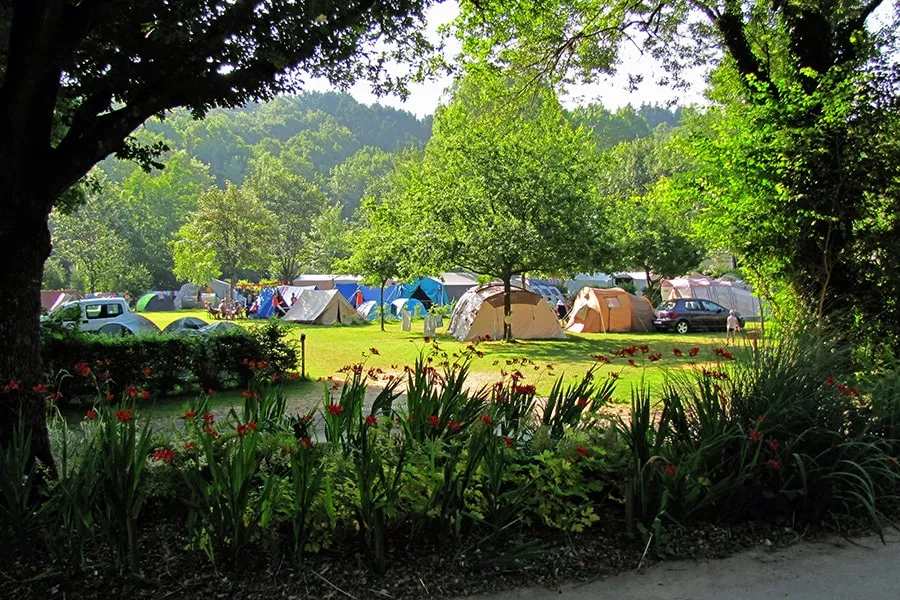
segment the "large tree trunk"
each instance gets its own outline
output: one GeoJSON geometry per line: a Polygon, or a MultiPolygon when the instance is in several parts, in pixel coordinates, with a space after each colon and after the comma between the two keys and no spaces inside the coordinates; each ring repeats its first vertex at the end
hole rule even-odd
{"type": "Polygon", "coordinates": [[[13,429],[20,419],[31,434],[31,454],[50,468],[54,468],[45,416],[45,393],[41,394],[31,391],[42,379],[40,344],[40,293],[44,261],[49,255],[51,246],[46,214],[37,205],[42,204],[17,195],[7,187],[0,199],[0,255],[5,263],[4,274],[0,279],[0,295],[5,303],[0,314],[0,447],[5,447],[11,442],[13,429]]]}
{"type": "Polygon", "coordinates": [[[503,275],[504,293],[504,341],[510,342],[514,340],[512,332],[511,321],[511,275],[507,274],[503,275]]]}

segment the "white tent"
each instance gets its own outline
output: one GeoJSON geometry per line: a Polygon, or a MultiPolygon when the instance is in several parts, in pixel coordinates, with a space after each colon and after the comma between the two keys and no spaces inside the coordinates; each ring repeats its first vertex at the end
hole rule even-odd
{"type": "MultiPolygon", "coordinates": [[[[448,333],[461,341],[472,340],[489,336],[493,339],[501,339],[504,331],[504,299],[503,286],[491,285],[473,289],[464,294],[457,303],[451,316],[448,333]]],[[[539,295],[521,288],[513,288],[511,292],[511,323],[513,336],[518,339],[540,339],[565,338],[556,315],[547,302],[539,295]]]]}
{"type": "Polygon", "coordinates": [[[281,296],[290,307],[291,303],[291,297],[299,297],[303,291],[312,290],[316,290],[315,286],[280,285],[278,289],[281,296]]]}
{"type": "Polygon", "coordinates": [[[686,277],[662,281],[661,289],[662,299],[666,301],[675,298],[702,298],[714,301],[727,308],[737,310],[746,320],[760,317],[760,300],[752,294],[752,288],[743,281],[721,278],[715,279],[696,273],[686,277]]]}
{"type": "Polygon", "coordinates": [[[351,323],[363,320],[349,302],[336,290],[303,290],[294,304],[283,318],[287,321],[311,324],[328,325],[336,323],[351,323]]]}

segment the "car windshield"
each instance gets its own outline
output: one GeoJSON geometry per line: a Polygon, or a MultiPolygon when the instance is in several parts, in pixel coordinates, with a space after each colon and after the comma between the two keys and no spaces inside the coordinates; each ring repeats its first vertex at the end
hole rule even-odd
{"type": "Polygon", "coordinates": [[[670,310],[676,307],[676,303],[672,301],[667,301],[669,302],[665,302],[658,306],[657,310],[670,310]]]}

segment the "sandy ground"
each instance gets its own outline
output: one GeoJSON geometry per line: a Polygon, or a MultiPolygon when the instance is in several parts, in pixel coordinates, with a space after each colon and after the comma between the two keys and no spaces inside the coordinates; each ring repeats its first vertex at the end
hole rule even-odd
{"type": "Polygon", "coordinates": [[[840,599],[895,600],[900,597],[900,534],[894,532],[886,537],[886,544],[876,537],[853,540],[833,538],[812,542],[803,542],[787,548],[775,550],[764,546],[721,560],[678,562],[665,562],[639,572],[626,573],[605,580],[553,589],[524,589],[494,595],[473,597],[495,600],[587,600],[607,598],[619,600],[728,600],[789,598],[793,600],[836,600],[840,599]]]}

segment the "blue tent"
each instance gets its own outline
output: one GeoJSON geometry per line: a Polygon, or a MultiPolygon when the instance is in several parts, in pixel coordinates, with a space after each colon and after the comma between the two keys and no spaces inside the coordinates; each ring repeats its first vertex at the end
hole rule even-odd
{"type": "MultiPolygon", "coordinates": [[[[378,309],[378,302],[375,300],[368,300],[357,307],[357,312],[364,318],[370,321],[378,320],[380,316],[378,309]]],[[[388,303],[383,304],[385,319],[396,319],[395,315],[391,311],[391,305],[388,303]]]]}
{"type": "Polygon", "coordinates": [[[401,316],[402,309],[405,307],[413,317],[422,317],[426,315],[428,311],[425,306],[420,300],[413,298],[402,298],[394,300],[391,304],[391,312],[397,317],[401,316]]]}
{"type": "Polygon", "coordinates": [[[427,309],[433,304],[444,305],[450,304],[450,298],[441,282],[435,279],[428,277],[415,279],[413,282],[402,286],[401,295],[405,298],[415,299],[424,304],[427,309]]]}
{"type": "MultiPolygon", "coordinates": [[[[355,284],[357,283],[342,283],[335,286],[342,295],[353,305],[358,291],[361,294],[363,302],[372,301],[380,301],[381,288],[355,284]]],[[[399,296],[401,286],[397,285],[386,285],[384,289],[384,302],[388,303],[399,296]]]]}
{"type": "Polygon", "coordinates": [[[275,314],[275,316],[281,316],[274,311],[273,302],[273,298],[277,295],[280,303],[287,310],[290,308],[284,300],[284,299],[276,288],[264,288],[260,293],[256,302],[258,307],[257,310],[249,315],[252,318],[268,319],[275,314]]]}

